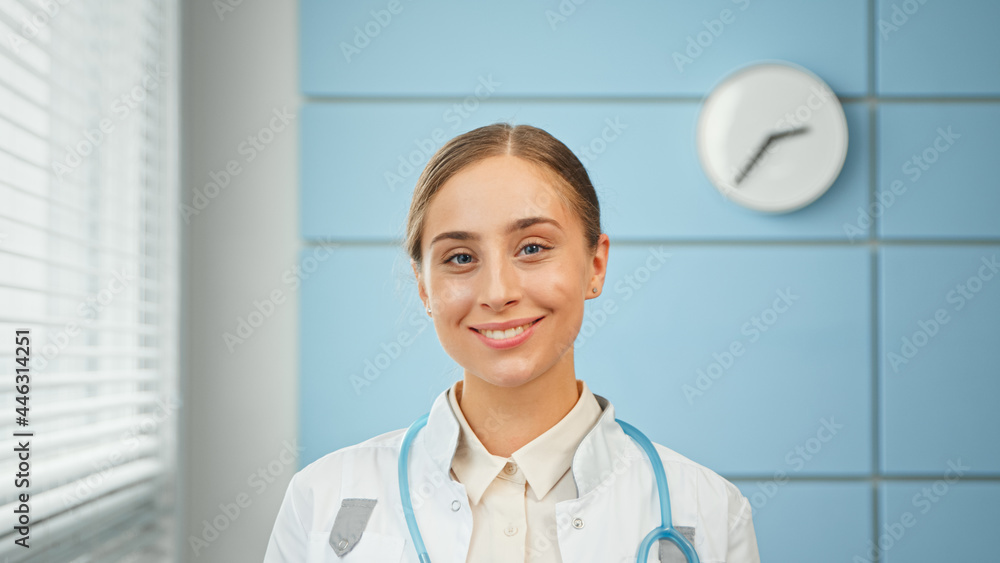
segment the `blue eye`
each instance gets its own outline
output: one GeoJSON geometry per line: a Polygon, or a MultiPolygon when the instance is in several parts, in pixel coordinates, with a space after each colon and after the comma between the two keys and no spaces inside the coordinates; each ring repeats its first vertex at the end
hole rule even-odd
{"type": "MultiPolygon", "coordinates": [[[[547,250],[553,247],[543,245],[538,243],[530,243],[522,247],[522,251],[532,247],[535,247],[539,249],[543,249],[547,250]]],[[[532,252],[526,253],[530,255],[538,254],[540,251],[536,252],[532,252]]]]}
{"type": "MultiPolygon", "coordinates": [[[[455,253],[443,260],[443,264],[452,263],[456,265],[467,265],[471,264],[472,260],[471,254],[465,253],[455,253]],[[457,258],[460,260],[455,260],[457,258]]],[[[538,254],[543,250],[549,250],[553,247],[537,243],[529,243],[522,247],[520,251],[525,251],[525,250],[533,247],[539,249],[534,252],[526,252],[526,255],[534,255],[538,254]]]]}
{"type": "MultiPolygon", "coordinates": [[[[445,263],[450,262],[454,259],[460,257],[466,257],[471,259],[471,255],[464,253],[457,253],[445,259],[445,263]]],[[[456,262],[457,264],[461,265],[465,265],[471,262],[456,262]]]]}

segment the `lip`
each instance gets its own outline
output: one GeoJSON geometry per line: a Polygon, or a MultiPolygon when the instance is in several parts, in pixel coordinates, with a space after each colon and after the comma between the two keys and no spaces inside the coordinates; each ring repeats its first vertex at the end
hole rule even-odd
{"type": "MultiPolygon", "coordinates": [[[[482,334],[474,328],[468,329],[486,345],[495,349],[508,349],[520,345],[533,335],[534,329],[543,317],[539,317],[536,322],[523,331],[521,334],[508,339],[500,340],[491,339],[482,334]]],[[[491,323],[494,325],[499,324],[511,328],[529,323],[536,319],[529,318],[523,320],[513,321],[505,323],[491,323]],[[521,323],[519,324],[510,324],[512,323],[521,323]]],[[[495,329],[485,328],[484,330],[501,330],[495,329]]],[[[488,327],[492,325],[488,324],[480,326],[488,327]]]]}

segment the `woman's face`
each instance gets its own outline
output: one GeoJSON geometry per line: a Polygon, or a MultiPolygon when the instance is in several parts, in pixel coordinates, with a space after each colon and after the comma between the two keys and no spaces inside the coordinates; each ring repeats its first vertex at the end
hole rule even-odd
{"type": "Polygon", "coordinates": [[[609,244],[607,235],[602,233],[596,254],[591,254],[586,247],[582,222],[572,211],[564,206],[550,180],[531,162],[508,155],[487,158],[462,169],[439,188],[428,207],[422,237],[423,265],[419,273],[414,266],[421,298],[430,308],[438,337],[447,353],[469,373],[497,386],[514,387],[546,373],[569,353],[582,324],[585,300],[600,295],[606,269],[609,244]],[[491,328],[516,327],[502,332],[485,332],[491,328]]]}

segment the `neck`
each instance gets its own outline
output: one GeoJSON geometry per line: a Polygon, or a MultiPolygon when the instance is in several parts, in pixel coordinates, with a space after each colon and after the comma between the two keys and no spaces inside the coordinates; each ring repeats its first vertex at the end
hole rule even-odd
{"type": "Polygon", "coordinates": [[[517,387],[501,387],[487,382],[465,370],[463,382],[458,383],[456,397],[463,414],[476,436],[491,454],[507,457],[552,427],[575,406],[580,396],[581,387],[577,383],[573,367],[573,355],[571,350],[546,373],[517,387]]]}

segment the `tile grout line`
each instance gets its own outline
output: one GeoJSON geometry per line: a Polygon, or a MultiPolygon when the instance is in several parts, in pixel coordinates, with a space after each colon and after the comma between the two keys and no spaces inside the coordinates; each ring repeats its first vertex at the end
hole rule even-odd
{"type": "MultiPolygon", "coordinates": [[[[881,484],[880,420],[879,353],[880,347],[879,316],[880,302],[878,288],[880,282],[879,267],[881,249],[878,239],[880,219],[874,212],[869,231],[870,250],[870,285],[871,391],[872,457],[871,464],[872,478],[870,482],[872,527],[870,531],[873,544],[878,546],[879,514],[880,510],[879,491],[881,484]]],[[[876,22],[878,9],[877,0],[868,0],[868,103],[869,125],[868,137],[869,147],[869,209],[874,209],[879,173],[878,151],[879,131],[879,100],[877,96],[877,57],[876,22]]],[[[872,563],[879,563],[882,557],[879,549],[875,549],[872,563]]]]}
{"type": "MultiPolygon", "coordinates": [[[[868,474],[860,473],[855,475],[842,473],[836,474],[794,475],[786,475],[781,478],[793,483],[818,482],[822,483],[833,482],[840,482],[871,483],[878,484],[889,482],[905,483],[910,482],[933,482],[942,480],[945,476],[941,474],[907,474],[884,475],[874,479],[868,474]]],[[[728,480],[744,482],[768,480],[775,480],[775,474],[739,474],[726,472],[723,476],[728,480]]],[[[962,482],[993,483],[1000,483],[1000,475],[996,474],[974,475],[967,475],[961,476],[962,482]]]]}
{"type": "MultiPolygon", "coordinates": [[[[592,104],[611,104],[615,103],[630,104],[658,103],[675,104],[699,104],[705,99],[703,95],[668,95],[580,96],[553,96],[549,97],[534,95],[494,95],[480,103],[484,105],[506,103],[592,104]]],[[[469,96],[460,94],[450,95],[426,95],[412,94],[408,95],[361,96],[351,95],[302,96],[303,104],[314,105],[358,104],[387,104],[400,103],[427,104],[460,102],[469,96]]],[[[914,104],[927,103],[952,103],[963,104],[976,103],[993,104],[1000,103],[1000,96],[928,96],[922,95],[902,96],[896,95],[878,96],[873,91],[864,95],[848,94],[836,94],[840,103],[863,103],[873,98],[882,103],[914,104]]]]}
{"type": "MultiPolygon", "coordinates": [[[[956,246],[967,247],[1000,245],[1000,239],[876,239],[870,237],[859,242],[831,239],[789,239],[785,240],[769,239],[756,240],[734,239],[692,239],[684,240],[664,238],[660,239],[637,239],[611,242],[614,247],[638,247],[656,245],[680,247],[745,247],[749,246],[766,247],[850,247],[870,246],[880,249],[885,246],[956,246]]],[[[360,247],[402,247],[402,241],[385,239],[358,240],[302,238],[302,244],[307,247],[327,246],[360,247]]]]}

